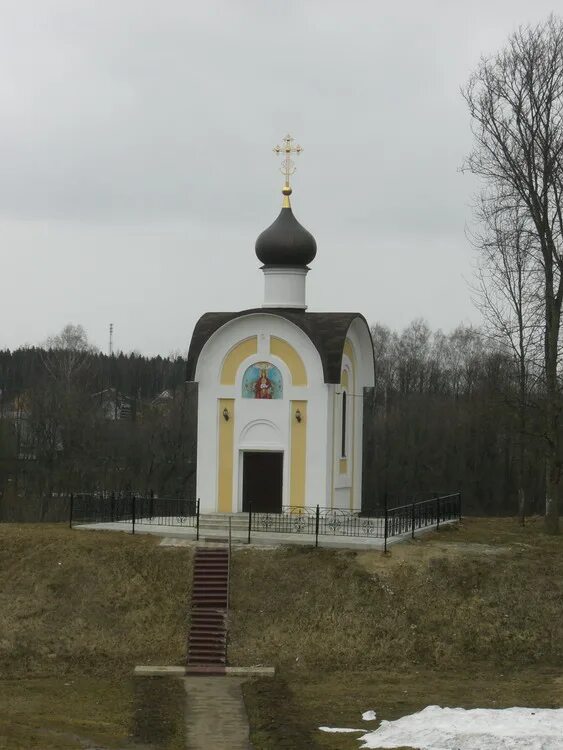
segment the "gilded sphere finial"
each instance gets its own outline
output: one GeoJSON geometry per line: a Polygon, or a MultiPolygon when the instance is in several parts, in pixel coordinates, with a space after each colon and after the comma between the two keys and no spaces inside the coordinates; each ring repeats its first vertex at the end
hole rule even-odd
{"type": "Polygon", "coordinates": [[[287,184],[283,186],[282,192],[284,196],[290,196],[292,193],[292,189],[290,185],[287,184]]]}

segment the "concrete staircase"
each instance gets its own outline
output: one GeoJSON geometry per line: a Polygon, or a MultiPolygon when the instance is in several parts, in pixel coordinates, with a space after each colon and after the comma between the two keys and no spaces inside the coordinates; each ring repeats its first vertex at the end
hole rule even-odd
{"type": "Polygon", "coordinates": [[[188,640],[187,673],[224,674],[226,663],[227,630],[226,623],[229,599],[229,552],[227,547],[217,547],[203,548],[196,548],[194,563],[193,576],[191,625],[188,640]]]}
{"type": "Polygon", "coordinates": [[[229,517],[232,531],[238,534],[241,532],[247,532],[248,528],[248,513],[236,513],[232,514],[224,513],[207,513],[200,515],[199,523],[200,529],[200,535],[207,533],[216,534],[223,534],[228,535],[229,523],[229,517]]]}

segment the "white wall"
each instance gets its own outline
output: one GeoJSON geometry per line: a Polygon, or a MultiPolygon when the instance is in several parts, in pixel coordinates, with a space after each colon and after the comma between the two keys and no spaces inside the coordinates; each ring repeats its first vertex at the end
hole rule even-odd
{"type": "Polygon", "coordinates": [[[374,367],[370,332],[361,318],[356,318],[352,323],[347,333],[347,338],[351,341],[355,357],[354,365],[345,354],[341,366],[349,371],[349,385],[347,396],[348,428],[347,472],[340,475],[339,464],[341,453],[341,386],[335,386],[332,398],[333,403],[334,425],[330,433],[332,437],[332,478],[331,499],[332,507],[359,510],[361,506],[362,488],[363,413],[363,388],[374,385],[374,367]],[[353,370],[353,378],[350,374],[353,370]]]}
{"type": "Polygon", "coordinates": [[[290,431],[291,423],[290,400],[307,400],[307,467],[305,496],[307,505],[328,505],[326,476],[331,474],[327,462],[329,386],[325,385],[320,357],[315,347],[303,331],[285,319],[270,313],[263,312],[241,317],[229,322],[212,335],[203,348],[197,363],[195,379],[199,384],[198,404],[198,449],[197,494],[201,501],[201,512],[213,512],[217,511],[218,443],[218,417],[217,399],[222,398],[234,398],[233,513],[242,509],[242,449],[284,450],[284,472],[283,505],[289,505],[290,431]],[[242,374],[251,363],[262,360],[270,361],[280,369],[283,379],[283,399],[277,400],[242,399],[242,374]],[[292,386],[287,365],[269,353],[269,335],[283,339],[293,346],[303,359],[308,379],[308,386],[292,386]],[[237,343],[254,335],[258,335],[258,353],[242,362],[238,370],[234,386],[222,386],[219,381],[224,358],[237,343]]]}

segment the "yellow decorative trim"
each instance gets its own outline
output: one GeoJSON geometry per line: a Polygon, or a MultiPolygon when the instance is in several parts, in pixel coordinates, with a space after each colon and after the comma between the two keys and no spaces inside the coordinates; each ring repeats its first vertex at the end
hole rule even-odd
{"type": "Polygon", "coordinates": [[[355,366],[356,362],[355,359],[355,355],[352,343],[348,338],[345,341],[343,352],[348,356],[351,362],[353,370],[355,370],[355,366]]]}
{"type": "MultiPolygon", "coordinates": [[[[348,396],[349,384],[349,375],[347,369],[342,369],[340,385],[346,392],[348,396]]],[[[339,475],[348,474],[348,461],[346,456],[341,456],[339,460],[339,475]]],[[[341,432],[342,428],[342,413],[340,417],[339,429],[337,433],[337,437],[338,441],[336,445],[340,446],[342,438],[341,432]]],[[[347,410],[353,409],[353,400],[347,398],[347,410]]],[[[341,405],[342,403],[342,396],[341,394],[341,405]]],[[[353,447],[352,449],[352,457],[353,455],[353,447]]],[[[349,418],[347,414],[347,421],[349,418]]],[[[348,436],[348,442],[350,439],[348,436]]],[[[353,439],[352,441],[352,447],[353,445],[353,439]]]]}
{"type": "Polygon", "coordinates": [[[242,362],[248,357],[257,353],[258,344],[257,335],[237,343],[227,354],[223,362],[220,380],[221,385],[234,385],[237,372],[242,362]]]}
{"type": "Polygon", "coordinates": [[[345,341],[344,352],[348,357],[350,361],[352,369],[351,376],[351,384],[352,398],[349,399],[352,412],[352,421],[351,452],[350,450],[352,470],[350,494],[350,509],[352,510],[354,506],[354,494],[355,472],[356,457],[355,456],[355,428],[356,406],[354,397],[356,392],[356,361],[355,354],[352,342],[347,338],[345,341]]]}
{"type": "Polygon", "coordinates": [[[219,438],[218,463],[218,499],[217,508],[218,512],[232,512],[233,489],[233,460],[235,403],[235,399],[218,399],[219,438]],[[226,408],[229,416],[228,420],[225,419],[223,413],[226,408]]]}
{"type": "Polygon", "coordinates": [[[306,453],[307,415],[307,401],[290,401],[291,437],[290,491],[290,505],[292,508],[305,506],[306,453]],[[299,423],[295,416],[297,409],[301,414],[301,420],[299,423]]]}
{"type": "Polygon", "coordinates": [[[270,353],[280,358],[287,366],[290,371],[292,379],[292,385],[297,386],[307,386],[307,373],[303,361],[297,351],[286,341],[274,336],[270,336],[270,353]]]}
{"type": "Polygon", "coordinates": [[[330,484],[331,490],[331,495],[330,506],[332,510],[334,507],[335,477],[335,456],[337,441],[336,410],[337,396],[336,386],[333,391],[332,416],[333,438],[331,465],[331,480],[330,484]]]}

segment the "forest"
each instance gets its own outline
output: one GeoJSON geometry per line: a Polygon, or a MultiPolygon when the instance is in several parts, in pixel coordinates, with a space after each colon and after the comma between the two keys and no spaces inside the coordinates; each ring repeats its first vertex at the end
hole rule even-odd
{"type": "MultiPolygon", "coordinates": [[[[127,490],[182,497],[193,495],[197,448],[190,440],[190,425],[196,414],[185,379],[185,360],[182,356],[149,358],[136,354],[105,355],[91,347],[82,327],[69,325],[45,347],[0,351],[0,492],[18,501],[97,489],[127,490]]],[[[526,435],[519,429],[518,369],[512,356],[480,329],[460,326],[450,333],[432,331],[424,320],[416,320],[399,333],[379,324],[372,326],[376,368],[376,386],[365,417],[374,421],[374,440],[367,455],[374,486],[368,501],[371,508],[421,498],[435,492],[462,491],[465,513],[494,515],[542,512],[544,488],[543,439],[541,432],[541,398],[528,398],[526,435]],[[521,486],[525,493],[525,508],[520,507],[518,493],[521,486]]]]}

